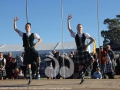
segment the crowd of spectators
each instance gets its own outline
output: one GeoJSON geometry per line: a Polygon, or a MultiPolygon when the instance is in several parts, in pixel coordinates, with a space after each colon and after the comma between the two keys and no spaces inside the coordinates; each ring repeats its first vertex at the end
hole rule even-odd
{"type": "MultiPolygon", "coordinates": [[[[58,51],[53,50],[52,53],[47,54],[45,58],[45,59],[48,58],[50,59],[48,61],[44,60],[41,61],[46,62],[46,66],[44,70],[45,74],[45,75],[47,78],[48,79],[58,79],[62,78],[69,79],[78,79],[79,77],[78,71],[78,67],[76,63],[76,53],[75,51],[71,51],[69,55],[66,53],[62,53],[58,51]],[[74,68],[73,72],[72,74],[68,72],[71,67],[71,63],[70,60],[72,61],[74,68]],[[62,68],[64,66],[66,66],[65,71],[65,73],[63,73],[62,68]],[[56,59],[58,63],[55,62],[54,58],[56,59]],[[65,56],[62,56],[63,55],[65,56]]],[[[93,65],[89,68],[88,68],[87,72],[90,74],[90,78],[95,79],[106,79],[108,75],[109,80],[110,79],[114,79],[114,74],[120,74],[120,53],[119,55],[115,60],[114,55],[114,53],[110,47],[110,45],[107,45],[106,49],[104,50],[102,46],[100,46],[100,52],[93,55],[95,61],[94,61],[93,65]],[[115,65],[116,62],[116,67],[115,65]]],[[[24,51],[19,57],[19,66],[16,59],[16,57],[12,57],[12,53],[10,51],[7,55],[3,55],[2,51],[1,53],[0,51],[0,78],[1,80],[6,79],[26,79],[30,76],[26,73],[26,65],[23,64],[24,51]]],[[[33,67],[32,71],[33,77],[33,79],[36,79],[36,63],[33,63],[32,67],[33,67]]]]}

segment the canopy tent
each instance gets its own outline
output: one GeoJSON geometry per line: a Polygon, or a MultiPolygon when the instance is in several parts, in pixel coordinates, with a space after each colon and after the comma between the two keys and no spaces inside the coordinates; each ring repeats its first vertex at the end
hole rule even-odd
{"type": "Polygon", "coordinates": [[[117,51],[115,50],[120,50],[120,44],[116,43],[113,41],[112,41],[108,44],[111,46],[112,50],[117,51]]]}
{"type": "MultiPolygon", "coordinates": [[[[41,54],[50,53],[48,52],[54,50],[58,51],[63,52],[63,49],[62,42],[57,42],[55,43],[41,43],[35,46],[35,47],[39,54],[41,54]]],[[[24,51],[24,47],[23,49],[22,44],[3,44],[5,45],[0,45],[0,52],[4,52],[2,53],[7,54],[8,52],[12,52],[14,58],[16,55],[22,55],[20,54],[24,51]]],[[[72,42],[64,42],[64,52],[69,53],[74,50],[75,51],[76,50],[76,46],[74,41],[72,42]]]]}

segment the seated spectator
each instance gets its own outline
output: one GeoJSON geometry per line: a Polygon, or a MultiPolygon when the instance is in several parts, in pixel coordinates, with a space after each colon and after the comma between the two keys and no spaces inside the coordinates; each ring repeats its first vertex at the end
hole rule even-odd
{"type": "Polygon", "coordinates": [[[13,53],[9,52],[6,58],[6,74],[7,74],[6,78],[11,79],[12,77],[12,69],[11,66],[12,68],[11,62],[12,64],[12,58],[13,60],[12,54],[13,53]]]}
{"type": "Polygon", "coordinates": [[[96,70],[96,72],[94,72],[93,76],[92,74],[92,79],[102,79],[102,75],[100,71],[100,70],[99,66],[96,70]]]}
{"type": "Polygon", "coordinates": [[[17,67],[15,70],[14,77],[12,78],[17,79],[17,77],[19,73],[19,69],[17,67]]]}
{"type": "Polygon", "coordinates": [[[119,56],[116,60],[116,65],[117,63],[116,68],[116,74],[120,74],[120,53],[119,56]]]}
{"type": "Polygon", "coordinates": [[[17,77],[19,79],[24,79],[24,75],[22,69],[20,69],[17,77]]]}

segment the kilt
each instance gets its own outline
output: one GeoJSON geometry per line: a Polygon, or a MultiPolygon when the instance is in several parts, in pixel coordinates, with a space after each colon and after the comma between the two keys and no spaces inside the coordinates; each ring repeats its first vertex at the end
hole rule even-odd
{"type": "Polygon", "coordinates": [[[33,62],[37,62],[37,59],[39,56],[38,52],[36,51],[34,47],[27,47],[23,49],[25,50],[24,58],[23,63],[23,64],[27,65],[28,64],[33,64],[33,62]]]}
{"type": "Polygon", "coordinates": [[[76,56],[75,57],[75,61],[74,61],[76,65],[83,65],[83,67],[86,63],[90,63],[90,62],[93,58],[89,53],[89,52],[84,49],[77,49],[76,56]]]}
{"type": "Polygon", "coordinates": [[[5,77],[6,75],[6,70],[5,69],[1,71],[0,72],[0,77],[5,77]]]}

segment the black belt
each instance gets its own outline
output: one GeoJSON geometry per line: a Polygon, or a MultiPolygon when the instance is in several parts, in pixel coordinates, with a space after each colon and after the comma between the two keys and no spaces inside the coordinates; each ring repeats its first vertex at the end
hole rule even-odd
{"type": "Polygon", "coordinates": [[[83,46],[77,46],[77,49],[86,49],[85,46],[81,45],[83,46]]]}
{"type": "Polygon", "coordinates": [[[23,48],[33,48],[35,47],[28,46],[26,47],[23,48]]]}

